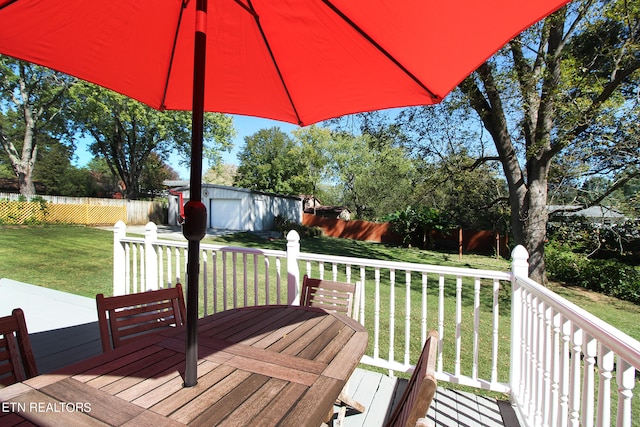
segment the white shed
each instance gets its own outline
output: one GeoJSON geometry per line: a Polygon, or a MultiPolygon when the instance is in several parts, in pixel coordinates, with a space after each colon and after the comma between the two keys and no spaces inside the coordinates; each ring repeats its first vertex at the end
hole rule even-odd
{"type": "MultiPolygon", "coordinates": [[[[202,183],[202,203],[207,207],[207,228],[235,230],[242,231],[264,231],[273,230],[275,216],[281,216],[292,222],[302,223],[303,203],[300,197],[282,195],[214,184],[208,184],[202,183]]],[[[170,225],[177,225],[178,218],[181,213],[181,207],[190,199],[190,192],[188,182],[182,181],[168,181],[164,183],[170,187],[169,204],[168,208],[170,225]]]]}

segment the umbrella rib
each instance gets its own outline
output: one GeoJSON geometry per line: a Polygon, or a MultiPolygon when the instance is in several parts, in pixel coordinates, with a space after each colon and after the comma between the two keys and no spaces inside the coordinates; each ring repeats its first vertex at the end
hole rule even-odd
{"type": "Polygon", "coordinates": [[[294,102],[274,55],[273,52],[260,23],[260,18],[253,6],[251,0],[248,1],[246,5],[237,0],[234,1],[253,16],[262,37],[264,43],[268,51],[281,83],[296,117],[299,125],[302,127],[303,123],[294,102]]]}
{"type": "Polygon", "coordinates": [[[170,60],[165,81],[165,85],[160,105],[160,110],[165,110],[166,108],[165,102],[168,90],[169,83],[175,56],[178,37],[179,32],[183,16],[184,11],[186,8],[189,0],[183,0],[181,5],[173,43],[172,47],[170,60]]]}
{"type": "Polygon", "coordinates": [[[408,76],[417,84],[430,95],[433,100],[441,100],[442,98],[434,93],[417,77],[409,70],[397,60],[394,56],[378,43],[366,32],[347,16],[344,13],[328,0],[321,0],[325,5],[341,18],[358,33],[369,42],[386,57],[397,67],[408,76]]]}
{"type": "Polygon", "coordinates": [[[0,10],[1,10],[14,3],[18,1],[16,0],[9,0],[4,4],[0,5],[0,10]]]}

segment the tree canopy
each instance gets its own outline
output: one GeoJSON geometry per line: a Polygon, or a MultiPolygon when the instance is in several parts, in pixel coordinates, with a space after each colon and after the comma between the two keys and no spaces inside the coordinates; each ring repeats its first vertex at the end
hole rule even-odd
{"type": "Polygon", "coordinates": [[[72,147],[72,141],[67,117],[68,92],[75,79],[40,66],[0,56],[0,143],[9,162],[11,169],[18,180],[21,194],[29,198],[35,194],[33,176],[38,156],[38,152],[41,142],[55,140],[72,147]]]}
{"type": "MultiPolygon", "coordinates": [[[[184,162],[188,162],[190,152],[191,132],[191,118],[188,112],[158,111],[150,108],[139,102],[101,87],[86,83],[76,85],[73,91],[75,101],[74,122],[79,131],[90,136],[93,141],[90,148],[95,155],[105,159],[113,175],[121,180],[125,198],[138,198],[145,195],[144,184],[141,179],[145,173],[149,176],[150,168],[157,167],[147,161],[157,158],[156,162],[166,160],[171,153],[177,149],[184,162]]],[[[216,163],[219,159],[219,151],[230,147],[234,131],[231,116],[209,113],[205,117],[205,127],[204,134],[206,146],[203,154],[216,163]]]]}

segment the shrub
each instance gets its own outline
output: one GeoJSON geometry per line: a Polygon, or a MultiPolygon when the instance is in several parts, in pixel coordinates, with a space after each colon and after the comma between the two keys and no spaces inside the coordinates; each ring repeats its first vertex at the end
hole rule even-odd
{"type": "Polygon", "coordinates": [[[291,230],[297,231],[301,238],[317,237],[322,235],[322,229],[318,227],[312,227],[297,223],[291,221],[284,217],[279,215],[274,218],[274,230],[282,232],[284,236],[291,230]]]}
{"type": "Polygon", "coordinates": [[[573,253],[565,247],[550,245],[547,249],[545,258],[547,273],[554,279],[625,300],[640,304],[640,271],[634,267],[616,260],[589,259],[585,255],[573,253]]]}

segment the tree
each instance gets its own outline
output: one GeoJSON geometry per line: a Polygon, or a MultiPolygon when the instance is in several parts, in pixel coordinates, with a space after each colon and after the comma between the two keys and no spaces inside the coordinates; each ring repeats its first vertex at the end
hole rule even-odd
{"type": "MultiPolygon", "coordinates": [[[[157,111],[125,96],[91,84],[84,83],[77,86],[74,91],[76,101],[75,118],[78,129],[94,138],[91,149],[94,154],[105,159],[113,175],[119,177],[122,182],[124,197],[131,199],[139,198],[143,193],[140,181],[145,166],[152,155],[157,155],[163,162],[176,149],[181,154],[183,163],[188,163],[191,139],[191,116],[188,112],[157,111]]],[[[208,113],[205,117],[204,135],[206,144],[204,156],[215,162],[219,161],[219,150],[230,148],[234,131],[231,116],[208,113]]]]}
{"type": "Polygon", "coordinates": [[[295,140],[285,133],[278,126],[267,129],[262,129],[252,135],[245,137],[245,144],[238,156],[240,162],[234,184],[240,187],[289,195],[304,194],[308,187],[304,174],[305,160],[300,154],[300,149],[295,140]]]}
{"type": "Polygon", "coordinates": [[[446,220],[451,227],[478,230],[494,230],[503,233],[507,231],[508,193],[505,181],[501,178],[495,165],[484,163],[476,163],[465,149],[449,153],[435,160],[423,159],[418,168],[421,179],[415,190],[421,205],[437,209],[446,220]]]}
{"type": "Polygon", "coordinates": [[[207,183],[223,185],[228,186],[232,186],[234,182],[238,167],[232,164],[228,164],[219,164],[212,167],[204,174],[203,181],[207,183]]]}
{"type": "Polygon", "coordinates": [[[640,6],[638,1],[597,1],[585,0],[571,3],[528,31],[518,36],[498,55],[481,65],[474,74],[463,81],[459,86],[493,140],[510,190],[511,222],[515,243],[525,245],[529,252],[530,276],[541,283],[545,282],[544,246],[547,220],[548,177],[553,162],[570,145],[578,144],[594,159],[590,167],[619,164],[611,150],[617,150],[625,140],[636,142],[633,159],[637,159],[637,132],[630,134],[625,124],[638,122],[637,100],[631,98],[638,85],[640,62],[640,6]]]}
{"type": "Polygon", "coordinates": [[[14,174],[18,179],[21,194],[28,198],[35,194],[33,175],[38,157],[39,144],[45,137],[61,141],[69,139],[65,110],[67,106],[69,88],[76,82],[73,78],[36,65],[0,56],[0,142],[8,158],[14,174]]]}
{"type": "Polygon", "coordinates": [[[33,174],[34,181],[43,184],[46,190],[46,194],[82,197],[96,196],[96,185],[88,169],[75,167],[71,161],[74,155],[72,147],[62,144],[55,140],[47,138],[40,138],[38,154],[37,160],[38,167],[33,174]]]}
{"type": "Polygon", "coordinates": [[[139,183],[140,187],[140,194],[152,199],[160,195],[165,188],[163,182],[166,180],[175,180],[179,178],[179,176],[177,172],[163,161],[154,151],[149,157],[143,165],[139,183]]]}
{"type": "Polygon", "coordinates": [[[326,177],[328,159],[327,154],[333,136],[330,129],[314,125],[307,127],[294,130],[293,133],[299,147],[299,155],[304,161],[301,172],[300,181],[301,194],[317,196],[321,184],[326,177]]]}
{"type": "Polygon", "coordinates": [[[400,207],[406,206],[412,202],[412,191],[414,186],[413,175],[413,164],[402,148],[383,143],[367,135],[355,136],[345,132],[335,133],[328,155],[329,162],[328,167],[336,185],[341,189],[342,198],[341,203],[355,211],[357,217],[361,219],[377,219],[396,211],[400,207]]]}

